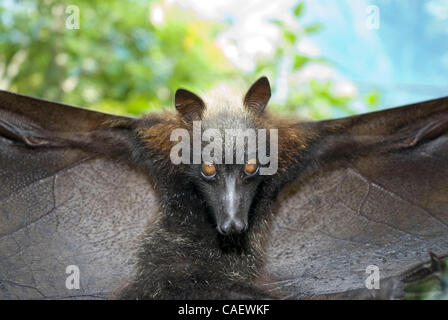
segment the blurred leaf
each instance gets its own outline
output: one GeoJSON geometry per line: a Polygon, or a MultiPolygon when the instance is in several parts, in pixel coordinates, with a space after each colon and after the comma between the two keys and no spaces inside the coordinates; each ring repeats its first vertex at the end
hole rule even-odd
{"type": "Polygon", "coordinates": [[[304,27],[303,30],[306,34],[310,34],[318,32],[322,30],[323,29],[323,25],[319,23],[315,23],[317,24],[312,24],[304,27]]]}
{"type": "Polygon", "coordinates": [[[296,18],[300,17],[303,14],[304,10],[304,2],[300,1],[293,7],[293,13],[296,18]]]}
{"type": "Polygon", "coordinates": [[[365,98],[364,98],[367,105],[370,109],[373,109],[379,105],[380,97],[380,93],[376,90],[370,90],[370,91],[366,93],[365,98]]]}
{"type": "Polygon", "coordinates": [[[292,32],[286,29],[284,30],[283,31],[283,36],[286,41],[290,44],[292,45],[293,44],[296,42],[297,36],[292,32]]]}
{"type": "Polygon", "coordinates": [[[303,55],[298,55],[297,53],[294,57],[293,65],[293,69],[297,69],[301,68],[311,59],[303,55]]]}

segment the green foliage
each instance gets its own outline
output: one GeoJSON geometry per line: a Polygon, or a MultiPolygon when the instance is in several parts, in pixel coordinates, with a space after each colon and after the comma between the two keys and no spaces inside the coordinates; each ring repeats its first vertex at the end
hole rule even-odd
{"type": "MultiPolygon", "coordinates": [[[[334,93],[333,82],[312,80],[297,81],[296,76],[309,64],[328,64],[325,60],[300,53],[296,48],[300,40],[322,29],[323,25],[316,23],[294,28],[279,20],[272,21],[282,35],[282,42],[277,46],[273,55],[257,58],[255,71],[246,73],[236,68],[225,56],[214,38],[229,25],[200,19],[190,12],[164,1],[122,0],[95,1],[87,0],[21,0],[10,0],[0,3],[0,88],[49,99],[114,113],[135,115],[172,105],[173,94],[178,87],[204,92],[220,82],[241,79],[248,83],[264,73],[272,80],[275,90],[286,69],[288,90],[285,98],[272,100],[273,108],[281,111],[298,113],[316,118],[354,113],[352,105],[356,97],[334,93]],[[78,6],[80,14],[80,29],[67,29],[65,23],[71,12],[65,12],[70,5],[78,6]],[[156,6],[162,7],[164,14],[164,23],[154,23],[150,17],[156,6]]],[[[378,105],[379,96],[377,92],[371,92],[361,100],[368,106],[378,105]]],[[[291,11],[296,19],[300,20],[305,10],[304,1],[298,1],[291,11]]]]}
{"type": "Polygon", "coordinates": [[[18,72],[5,74],[3,79],[8,89],[45,98],[122,114],[138,114],[153,108],[170,105],[172,92],[179,86],[188,83],[192,89],[206,89],[212,86],[216,79],[223,79],[234,71],[212,39],[221,26],[205,21],[200,21],[174,7],[166,9],[166,23],[159,26],[152,24],[149,18],[151,5],[144,1],[133,1],[111,0],[105,2],[81,0],[73,1],[52,1],[22,1],[15,4],[14,9],[1,7],[0,42],[0,64],[7,70],[18,68],[18,72]],[[78,6],[80,11],[80,29],[65,29],[65,21],[68,16],[65,12],[66,7],[73,4],[78,6]],[[5,23],[5,16],[10,18],[11,23],[5,23]]]}
{"type": "Polygon", "coordinates": [[[378,106],[380,99],[379,91],[371,90],[359,97],[354,94],[338,93],[333,80],[327,79],[322,80],[310,79],[303,79],[302,71],[308,66],[326,66],[331,68],[331,64],[323,57],[310,55],[299,51],[297,47],[301,40],[309,37],[313,34],[322,30],[324,26],[320,23],[314,23],[306,25],[300,25],[300,17],[304,14],[305,6],[304,1],[299,1],[292,9],[295,17],[299,23],[299,27],[290,26],[280,19],[274,19],[270,21],[280,29],[283,41],[277,48],[274,55],[270,57],[263,57],[257,61],[257,67],[254,73],[259,75],[268,74],[271,79],[286,78],[288,83],[288,90],[286,98],[272,102],[273,108],[281,112],[294,113],[310,118],[319,119],[342,116],[356,113],[354,106],[356,102],[363,104],[368,109],[373,109],[378,106]]]}
{"type": "Polygon", "coordinates": [[[408,286],[405,290],[407,300],[420,300],[424,299],[437,300],[448,300],[448,260],[440,261],[440,270],[432,275],[423,279],[423,280],[408,286]]]}

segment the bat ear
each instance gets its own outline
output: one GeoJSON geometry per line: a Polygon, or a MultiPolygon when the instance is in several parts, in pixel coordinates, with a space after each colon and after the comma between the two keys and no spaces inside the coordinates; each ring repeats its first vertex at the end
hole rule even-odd
{"type": "Polygon", "coordinates": [[[189,121],[200,120],[200,119],[205,108],[205,105],[203,101],[200,97],[189,91],[184,89],[178,89],[175,94],[175,106],[177,110],[182,116],[185,119],[189,121]]]}
{"type": "Polygon", "coordinates": [[[246,94],[244,100],[244,104],[247,109],[257,114],[261,114],[264,110],[271,96],[271,90],[269,82],[267,77],[261,77],[252,85],[246,94]]]}

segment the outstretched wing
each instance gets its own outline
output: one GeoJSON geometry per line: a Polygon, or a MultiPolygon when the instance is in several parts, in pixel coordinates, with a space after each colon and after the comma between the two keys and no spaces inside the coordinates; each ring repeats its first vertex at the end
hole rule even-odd
{"type": "Polygon", "coordinates": [[[121,122],[129,119],[72,107],[6,92],[0,90],[0,299],[61,298],[104,298],[125,283],[131,277],[133,259],[138,237],[154,213],[156,199],[145,175],[130,166],[99,155],[94,149],[109,148],[111,139],[120,150],[127,133],[122,130],[100,129],[105,122],[121,122]],[[75,288],[76,266],[79,270],[80,288],[75,288]],[[86,143],[90,144],[88,148],[76,148],[86,143]]]}
{"type": "Polygon", "coordinates": [[[325,297],[342,298],[369,297],[392,298],[402,297],[404,284],[414,266],[429,260],[429,251],[443,256],[448,254],[448,97],[422,103],[353,117],[309,124],[321,136],[311,144],[309,153],[303,161],[308,163],[304,174],[284,190],[279,200],[279,210],[272,233],[267,271],[275,279],[271,284],[285,298],[325,297]],[[380,290],[367,290],[365,284],[374,267],[378,267],[380,278],[380,290]]]}

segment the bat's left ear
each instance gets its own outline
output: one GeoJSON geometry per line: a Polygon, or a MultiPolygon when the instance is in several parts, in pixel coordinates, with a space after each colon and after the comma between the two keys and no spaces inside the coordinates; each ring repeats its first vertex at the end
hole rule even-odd
{"type": "Polygon", "coordinates": [[[185,119],[189,121],[200,120],[202,114],[205,109],[205,104],[201,98],[195,94],[187,90],[183,89],[178,89],[175,94],[175,106],[177,110],[181,115],[185,119]]]}
{"type": "Polygon", "coordinates": [[[256,81],[250,88],[246,94],[244,100],[244,104],[246,108],[256,114],[260,114],[264,111],[271,96],[271,90],[269,82],[267,77],[262,77],[256,81]]]}

